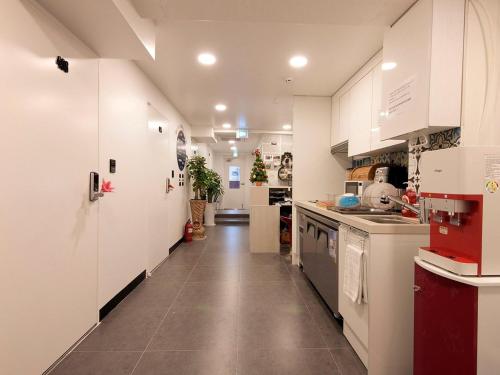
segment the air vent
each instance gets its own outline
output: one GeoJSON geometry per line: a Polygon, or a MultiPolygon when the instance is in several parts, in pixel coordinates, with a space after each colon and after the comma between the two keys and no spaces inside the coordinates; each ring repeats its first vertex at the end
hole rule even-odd
{"type": "Polygon", "coordinates": [[[332,155],[339,154],[347,154],[348,152],[348,141],[344,141],[344,142],[338,144],[331,147],[331,153],[332,155]]]}

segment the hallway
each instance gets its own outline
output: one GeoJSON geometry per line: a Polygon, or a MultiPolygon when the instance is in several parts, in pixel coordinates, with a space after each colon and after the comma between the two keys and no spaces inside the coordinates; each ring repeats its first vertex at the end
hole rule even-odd
{"type": "Polygon", "coordinates": [[[183,244],[145,281],[105,318],[99,326],[63,361],[52,371],[51,375],[169,375],[198,374],[211,375],[240,374],[318,375],[335,374],[351,375],[366,374],[365,369],[343,336],[339,325],[333,321],[326,308],[298,268],[290,264],[289,257],[267,254],[249,254],[248,249],[248,226],[219,226],[208,229],[208,240],[183,244]]]}

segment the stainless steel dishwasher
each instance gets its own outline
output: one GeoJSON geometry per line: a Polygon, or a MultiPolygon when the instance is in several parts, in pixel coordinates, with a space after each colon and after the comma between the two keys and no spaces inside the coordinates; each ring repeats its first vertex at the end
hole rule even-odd
{"type": "Polygon", "coordinates": [[[327,218],[304,209],[300,209],[298,213],[299,215],[303,214],[304,224],[300,247],[301,260],[303,268],[303,271],[335,315],[338,315],[338,294],[339,286],[338,253],[338,232],[339,224],[338,222],[327,218]]]}

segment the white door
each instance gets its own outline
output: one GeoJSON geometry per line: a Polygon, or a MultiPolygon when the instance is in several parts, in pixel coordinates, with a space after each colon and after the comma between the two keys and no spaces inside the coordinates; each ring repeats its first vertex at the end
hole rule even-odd
{"type": "Polygon", "coordinates": [[[234,160],[224,162],[224,189],[225,191],[223,201],[223,209],[241,209],[245,208],[245,193],[247,177],[246,164],[240,159],[232,159],[234,160]]]}
{"type": "Polygon", "coordinates": [[[169,138],[167,122],[155,109],[149,106],[149,115],[148,126],[149,136],[148,138],[149,160],[146,160],[146,167],[149,172],[146,184],[149,190],[148,197],[148,237],[149,241],[148,250],[148,271],[152,270],[162,262],[169,255],[168,230],[168,197],[167,188],[168,178],[172,179],[172,185],[174,184],[169,167],[169,138]]]}
{"type": "Polygon", "coordinates": [[[97,322],[97,226],[98,202],[89,202],[89,173],[98,169],[98,134],[97,61],[93,59],[69,59],[69,74],[58,70],[54,59],[59,53],[44,32],[45,28],[25,7],[31,7],[29,2],[7,0],[0,3],[0,138],[2,182],[0,188],[0,293],[2,297],[0,312],[0,374],[40,375],[97,322]]]}

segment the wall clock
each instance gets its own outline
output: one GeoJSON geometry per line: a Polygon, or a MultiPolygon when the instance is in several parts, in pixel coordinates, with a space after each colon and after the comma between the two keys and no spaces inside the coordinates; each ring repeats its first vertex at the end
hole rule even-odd
{"type": "Polygon", "coordinates": [[[177,135],[176,147],[177,159],[178,166],[180,171],[183,171],[185,167],[187,159],[186,146],[186,140],[184,132],[182,128],[178,130],[177,135]]]}

